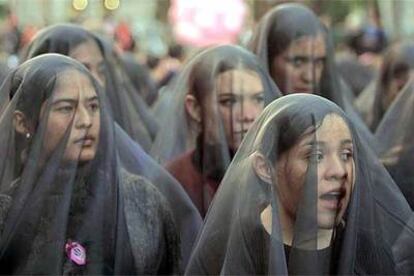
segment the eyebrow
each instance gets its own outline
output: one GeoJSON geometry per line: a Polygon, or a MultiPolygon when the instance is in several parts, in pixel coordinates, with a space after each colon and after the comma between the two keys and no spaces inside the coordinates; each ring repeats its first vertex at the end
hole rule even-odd
{"type": "MultiPolygon", "coordinates": [[[[62,102],[73,103],[71,104],[75,103],[75,105],[78,101],[78,99],[68,98],[61,98],[56,100],[51,104],[55,105],[58,104],[62,102]]],[[[95,101],[95,100],[99,100],[98,96],[96,95],[93,96],[85,100],[88,102],[95,101]]]]}
{"type": "Polygon", "coordinates": [[[321,141],[317,141],[313,140],[305,144],[305,146],[325,146],[326,144],[326,142],[321,141]]]}
{"type": "Polygon", "coordinates": [[[326,59],[326,55],[322,55],[318,56],[312,55],[308,56],[299,54],[298,55],[292,54],[293,55],[289,55],[285,57],[289,60],[298,59],[311,60],[322,59],[326,59]]]}
{"type": "MultiPolygon", "coordinates": [[[[326,142],[322,141],[315,141],[313,140],[305,144],[305,146],[325,146],[326,144],[326,142]]],[[[342,140],[340,144],[341,146],[349,144],[353,144],[352,140],[350,139],[344,139],[346,140],[342,140]]]]}
{"type": "Polygon", "coordinates": [[[51,103],[54,105],[58,104],[62,102],[73,103],[71,104],[76,103],[79,101],[77,99],[67,98],[61,98],[56,100],[55,100],[51,103]]]}
{"type": "MultiPolygon", "coordinates": [[[[222,93],[217,96],[222,97],[239,97],[243,95],[232,93],[222,93]]],[[[264,94],[264,91],[260,91],[256,92],[252,95],[250,96],[257,96],[261,94],[264,94]]]]}
{"type": "Polygon", "coordinates": [[[86,100],[86,101],[91,102],[92,101],[99,100],[98,96],[96,95],[91,97],[87,99],[86,100]]]}
{"type": "Polygon", "coordinates": [[[341,146],[344,145],[349,144],[353,144],[352,140],[350,139],[345,139],[347,140],[342,140],[341,142],[341,146]]]}

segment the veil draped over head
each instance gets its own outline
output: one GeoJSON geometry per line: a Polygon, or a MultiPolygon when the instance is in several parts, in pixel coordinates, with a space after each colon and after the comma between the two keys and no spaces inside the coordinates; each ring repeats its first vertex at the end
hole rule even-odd
{"type": "Polygon", "coordinates": [[[0,117],[0,223],[0,273],[5,274],[150,274],[177,273],[179,269],[179,238],[169,203],[147,179],[126,171],[118,160],[114,120],[101,87],[84,66],[75,60],[56,54],[45,54],[24,63],[11,73],[0,89],[0,95],[10,98],[0,117]]]}
{"type": "Polygon", "coordinates": [[[140,93],[142,97],[148,105],[148,106],[152,106],[157,99],[158,95],[157,86],[155,81],[153,80],[148,67],[144,64],[140,64],[133,55],[125,52],[122,56],[122,61],[126,72],[130,80],[136,91],[140,93]]]}
{"type": "Polygon", "coordinates": [[[409,79],[410,75],[410,71],[414,69],[414,43],[409,41],[404,41],[393,45],[385,52],[382,64],[377,78],[369,85],[367,87],[355,101],[355,106],[357,110],[361,115],[368,127],[374,132],[380,123],[388,108],[409,79]]]}
{"type": "MultiPolygon", "coordinates": [[[[158,134],[151,151],[151,155],[162,163],[166,162],[194,147],[199,131],[196,130],[200,127],[204,135],[212,135],[208,137],[204,137],[203,142],[224,147],[226,152],[228,149],[223,127],[219,114],[218,100],[216,79],[219,74],[227,71],[236,69],[253,71],[259,76],[263,89],[263,100],[265,105],[280,96],[280,92],[264,69],[253,54],[237,46],[226,45],[216,47],[202,51],[190,60],[184,66],[180,73],[167,89],[168,90],[163,96],[162,102],[168,103],[168,110],[163,109],[159,115],[159,121],[162,126],[158,134]],[[200,97],[211,97],[202,107],[202,116],[209,116],[208,120],[203,121],[202,126],[194,126],[190,119],[185,106],[185,97],[194,90],[199,91],[200,97]]],[[[237,92],[232,90],[242,90],[245,83],[241,83],[239,87],[232,81],[225,84],[228,88],[229,92],[237,92]]],[[[239,110],[233,110],[234,113],[239,110]]]]}
{"type": "Polygon", "coordinates": [[[146,150],[148,151],[157,132],[157,123],[151,115],[147,106],[140,93],[136,91],[127,76],[125,72],[121,61],[110,42],[103,39],[99,38],[92,33],[78,26],[69,24],[58,24],[44,29],[32,40],[23,59],[24,60],[46,53],[57,53],[69,56],[81,45],[85,43],[95,43],[98,47],[103,59],[102,64],[97,64],[95,69],[101,77],[105,85],[105,93],[108,98],[113,114],[115,121],[137,142],[146,150]]]}
{"type": "Polygon", "coordinates": [[[375,133],[380,145],[379,157],[405,196],[411,207],[414,211],[414,175],[412,167],[414,160],[414,140],[413,142],[414,129],[412,125],[414,118],[414,84],[412,78],[402,90],[386,112],[375,133]]]}
{"type": "MultiPolygon", "coordinates": [[[[328,29],[310,9],[303,5],[295,3],[288,3],[279,5],[267,12],[265,16],[261,19],[254,33],[249,47],[259,58],[267,70],[271,73],[272,64],[275,57],[281,54],[295,41],[304,37],[316,37],[321,34],[325,47],[326,55],[321,61],[323,66],[319,82],[316,79],[317,71],[316,67],[319,61],[317,56],[304,58],[311,64],[312,75],[311,80],[313,90],[313,94],[319,95],[332,101],[342,108],[348,115],[356,126],[358,132],[367,140],[375,151],[376,142],[372,134],[366,126],[352,106],[353,100],[353,93],[340,76],[335,66],[334,47],[330,33],[328,29]]],[[[285,91],[280,87],[282,94],[299,93],[306,91],[285,91]]],[[[310,46],[315,52],[315,46],[310,46]]]]}
{"type": "Polygon", "coordinates": [[[203,216],[207,210],[210,202],[232,157],[244,135],[265,106],[280,95],[279,91],[253,54],[237,46],[226,45],[216,47],[202,51],[187,63],[179,74],[162,95],[158,104],[166,104],[162,109],[159,105],[157,115],[161,126],[151,151],[152,156],[166,167],[182,184],[203,216]]]}
{"type": "Polygon", "coordinates": [[[410,255],[403,242],[413,242],[412,212],[398,188],[382,166],[360,138],[348,116],[335,104],[321,97],[307,94],[295,94],[282,97],[269,104],[247,134],[231,163],[210,208],[186,272],[189,275],[243,275],[264,274],[273,275],[372,274],[398,274],[413,270],[412,261],[407,260],[410,255]],[[298,168],[303,171],[299,179],[298,173],[298,168]],[[348,130],[339,130],[339,124],[348,130]],[[336,215],[326,219],[328,213],[336,215]],[[338,153],[337,146],[342,150],[338,153]]]}
{"type": "Polygon", "coordinates": [[[169,202],[180,233],[182,262],[184,267],[188,259],[195,239],[202,222],[201,218],[190,199],[177,181],[157,163],[147,155],[156,131],[154,120],[149,114],[146,105],[137,91],[133,89],[126,77],[117,54],[113,50],[110,43],[99,38],[78,26],[66,24],[62,24],[49,27],[40,32],[31,43],[27,52],[27,58],[33,57],[43,53],[58,53],[70,56],[72,51],[81,44],[91,40],[96,42],[104,59],[102,71],[106,85],[104,95],[109,103],[115,122],[116,145],[122,165],[131,173],[143,176],[150,180],[159,190],[169,202]]]}

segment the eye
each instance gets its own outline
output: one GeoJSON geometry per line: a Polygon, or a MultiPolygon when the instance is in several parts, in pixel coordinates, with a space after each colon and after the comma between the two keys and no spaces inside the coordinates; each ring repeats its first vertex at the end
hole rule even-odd
{"type": "Polygon", "coordinates": [[[89,105],[89,109],[93,112],[97,112],[100,108],[100,107],[98,102],[94,102],[89,105]]]}
{"type": "Polygon", "coordinates": [[[322,161],[324,157],[324,154],[320,151],[316,150],[312,152],[308,155],[308,159],[312,162],[314,162],[318,163],[322,161]]]}
{"type": "Polygon", "coordinates": [[[303,57],[297,56],[289,58],[288,57],[288,62],[292,64],[294,67],[298,68],[302,66],[306,63],[307,63],[307,59],[303,57]]]}
{"type": "Polygon", "coordinates": [[[345,150],[341,152],[341,160],[346,162],[352,160],[353,158],[353,152],[350,150],[345,150]]]}
{"type": "Polygon", "coordinates": [[[229,107],[233,106],[237,102],[235,98],[223,98],[219,100],[219,103],[220,105],[225,107],[229,107]]]}
{"type": "Polygon", "coordinates": [[[264,98],[263,94],[258,95],[254,96],[254,101],[258,104],[262,104],[264,102],[264,98]]]}
{"type": "Polygon", "coordinates": [[[323,57],[319,57],[321,58],[316,58],[314,62],[315,62],[315,67],[323,67],[325,60],[325,58],[323,57]]]}
{"type": "Polygon", "coordinates": [[[69,114],[73,112],[74,110],[74,106],[70,105],[66,105],[64,106],[63,106],[56,108],[56,111],[61,112],[59,113],[69,114]]]}

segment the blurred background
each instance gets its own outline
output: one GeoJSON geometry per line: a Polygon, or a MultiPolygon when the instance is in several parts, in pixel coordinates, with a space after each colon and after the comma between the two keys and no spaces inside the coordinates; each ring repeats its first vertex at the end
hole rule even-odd
{"type": "MultiPolygon", "coordinates": [[[[249,40],[255,25],[263,14],[273,6],[287,1],[273,0],[73,0],[0,0],[0,61],[11,67],[17,66],[19,54],[38,30],[48,25],[65,22],[76,23],[115,40],[119,50],[133,53],[141,61],[145,63],[151,68],[155,68],[162,58],[170,56],[182,61],[192,52],[202,47],[225,43],[234,43],[245,45],[249,40]]],[[[389,44],[402,38],[412,38],[414,30],[411,26],[414,16],[414,0],[296,0],[312,8],[331,29],[338,52],[345,51],[350,48],[359,55],[367,54],[366,61],[376,63],[370,54],[380,53],[389,44]]]]}

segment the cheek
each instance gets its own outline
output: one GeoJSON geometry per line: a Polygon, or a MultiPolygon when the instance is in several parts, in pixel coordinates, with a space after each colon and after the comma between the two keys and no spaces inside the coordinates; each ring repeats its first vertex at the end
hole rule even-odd
{"type": "Polygon", "coordinates": [[[223,124],[226,131],[226,132],[230,132],[232,131],[232,127],[234,120],[235,116],[234,112],[236,112],[236,111],[229,107],[224,107],[220,106],[219,108],[221,120],[223,124]]]}
{"type": "Polygon", "coordinates": [[[282,199],[288,207],[293,213],[296,212],[298,205],[302,198],[302,192],[304,185],[306,174],[307,164],[303,161],[299,160],[295,160],[295,162],[290,162],[291,166],[283,170],[285,181],[284,179],[283,184],[280,190],[281,195],[282,199]]]}
{"type": "Polygon", "coordinates": [[[288,73],[288,69],[287,68],[288,64],[280,62],[278,59],[279,58],[276,58],[272,65],[271,70],[271,75],[273,80],[275,81],[279,88],[283,90],[285,87],[286,80],[288,73]]]}
{"type": "Polygon", "coordinates": [[[319,83],[322,76],[323,68],[323,66],[318,66],[320,67],[317,67],[315,71],[316,71],[315,76],[316,74],[316,82],[318,82],[319,83]]]}
{"type": "Polygon", "coordinates": [[[46,151],[47,154],[54,150],[58,145],[60,143],[64,136],[72,119],[70,116],[50,116],[48,120],[47,127],[44,138],[44,147],[46,151]]]}

